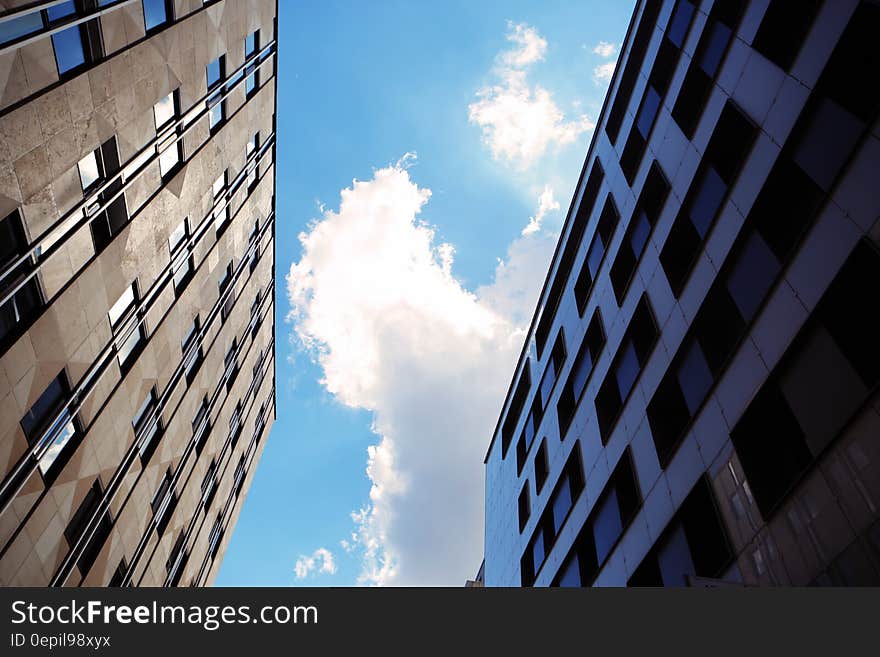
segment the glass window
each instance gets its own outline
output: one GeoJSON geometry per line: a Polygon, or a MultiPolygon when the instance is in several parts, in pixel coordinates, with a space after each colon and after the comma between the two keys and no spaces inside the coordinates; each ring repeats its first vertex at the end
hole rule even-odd
{"type": "Polygon", "coordinates": [[[724,23],[716,22],[709,28],[710,34],[705,43],[706,44],[699,63],[704,72],[713,79],[719,67],[731,35],[731,30],[724,23]]]}
{"type": "MultiPolygon", "coordinates": [[[[75,546],[83,536],[89,524],[98,512],[99,506],[104,494],[100,481],[96,479],[94,483],[73,515],[64,533],[66,541],[71,548],[75,546]]],[[[109,511],[105,511],[81,551],[76,564],[80,572],[84,577],[88,573],[109,536],[112,528],[112,522],[109,511]]]]}
{"type": "Polygon", "coordinates": [[[822,100],[817,109],[812,113],[806,130],[796,146],[793,158],[803,171],[823,190],[828,191],[860,138],[864,125],[860,120],[836,103],[826,98],[822,100]]]}
{"type": "Polygon", "coordinates": [[[694,12],[694,6],[686,0],[679,0],[676,4],[674,13],[670,20],[666,35],[669,40],[679,48],[681,48],[694,12]]]}
{"type": "Polygon", "coordinates": [[[682,526],[678,525],[669,535],[658,552],[657,557],[664,587],[687,586],[687,576],[696,573],[687,539],[682,526]]]}
{"type": "Polygon", "coordinates": [[[212,187],[213,197],[216,200],[220,196],[221,196],[226,187],[226,179],[227,173],[225,170],[214,182],[212,187]]]}
{"type": "Polygon", "coordinates": [[[689,214],[691,221],[701,238],[705,239],[725,196],[727,192],[727,186],[712,166],[708,166],[704,168],[695,194],[691,203],[689,214]]]}
{"type": "Polygon", "coordinates": [[[582,586],[580,571],[580,565],[578,556],[575,552],[567,561],[563,566],[559,576],[559,587],[578,587],[582,586]]]}
{"type": "Polygon", "coordinates": [[[633,341],[629,339],[623,348],[615,369],[615,375],[617,382],[621,400],[626,399],[640,371],[640,367],[638,358],[633,341]]]}
{"type": "Polygon", "coordinates": [[[601,503],[592,525],[597,558],[598,563],[602,563],[608,555],[622,532],[622,522],[619,509],[616,488],[611,488],[601,503]]]}
{"type": "Polygon", "coordinates": [[[545,553],[544,539],[543,532],[540,527],[532,543],[532,559],[534,570],[534,574],[536,575],[544,561],[545,553]]]}
{"type": "Polygon", "coordinates": [[[253,55],[256,51],[257,46],[258,42],[258,31],[254,31],[246,36],[245,43],[245,57],[246,59],[253,55]]]}
{"type": "Polygon", "coordinates": [[[188,226],[188,219],[184,219],[174,230],[169,238],[169,247],[171,252],[174,252],[183,242],[189,233],[188,226]]]}
{"type": "Polygon", "coordinates": [[[78,432],[78,420],[71,414],[69,406],[64,408],[70,396],[70,390],[65,373],[62,371],[49,385],[22,419],[21,426],[30,445],[43,439],[49,442],[37,450],[38,464],[44,477],[61,454],[64,448],[78,432]]]}
{"type": "Polygon", "coordinates": [[[81,31],[79,26],[74,26],[55,34],[51,36],[54,48],[58,72],[62,75],[84,64],[85,60],[81,31]]]}
{"type": "Polygon", "coordinates": [[[750,236],[739,258],[727,278],[727,287],[739,311],[746,322],[750,321],[763,301],[780,270],[780,264],[765,242],[757,233],[753,232],[750,236]]]}
{"type": "Polygon", "coordinates": [[[556,489],[552,503],[553,527],[553,535],[557,537],[572,505],[572,498],[569,479],[566,473],[560,479],[556,489]]]}
{"type": "Polygon", "coordinates": [[[8,43],[35,32],[41,30],[43,26],[43,22],[39,10],[34,12],[0,23],[0,45],[8,43]]]}
{"type": "Polygon", "coordinates": [[[678,369],[677,376],[686,404],[692,416],[697,410],[704,400],[715,379],[709,368],[698,342],[694,340],[686,352],[678,369]]]}
{"type": "Polygon", "coordinates": [[[528,521],[530,514],[530,507],[529,484],[528,479],[524,484],[518,499],[518,508],[519,530],[522,532],[528,521]]]}
{"type": "MultiPolygon", "coordinates": [[[[7,269],[29,249],[20,212],[16,209],[0,222],[0,271],[4,271],[5,277],[0,286],[0,294],[4,294],[15,287],[32,272],[34,264],[33,256],[26,258],[14,268],[7,269]]],[[[42,297],[36,276],[31,276],[0,309],[0,344],[8,336],[12,336],[15,327],[33,317],[42,305],[42,297]]]]}
{"type": "Polygon", "coordinates": [[[148,32],[168,22],[171,17],[167,0],[143,0],[143,7],[146,31],[148,32]]]}
{"type": "Polygon", "coordinates": [[[653,87],[649,85],[646,90],[643,102],[636,123],[638,130],[644,139],[648,139],[650,132],[659,109],[661,99],[660,95],[653,87]]]}
{"type": "Polygon", "coordinates": [[[110,309],[108,314],[111,326],[114,327],[118,324],[130,308],[134,306],[136,294],[134,284],[130,284],[119,298],[110,309]]]}
{"type": "Polygon", "coordinates": [[[93,151],[81,159],[78,164],[78,168],[81,182],[81,187],[84,192],[88,190],[103,177],[101,172],[101,168],[98,161],[99,151],[93,151]]]}
{"type": "Polygon", "coordinates": [[[141,457],[145,458],[149,452],[153,442],[153,438],[158,434],[161,429],[160,422],[157,414],[158,410],[157,403],[157,395],[155,386],[147,396],[140,408],[136,412],[132,422],[141,457]]]}
{"type": "Polygon", "coordinates": [[[209,63],[206,68],[206,77],[208,90],[212,88],[220,83],[225,74],[224,70],[225,66],[225,55],[222,55],[209,63]]]}
{"type": "Polygon", "coordinates": [[[649,221],[647,215],[640,207],[637,211],[638,215],[635,219],[631,228],[630,243],[634,257],[638,260],[643,252],[650,236],[652,225],[649,221]]]}

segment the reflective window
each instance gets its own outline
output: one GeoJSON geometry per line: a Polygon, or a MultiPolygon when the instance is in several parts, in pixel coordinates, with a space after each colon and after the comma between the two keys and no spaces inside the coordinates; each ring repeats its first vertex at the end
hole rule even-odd
{"type": "Polygon", "coordinates": [[[727,287],[740,313],[745,321],[749,321],[754,316],[780,271],[780,264],[763,239],[756,233],[752,233],[749,237],[741,254],[727,277],[727,287]]]}
{"type": "Polygon", "coordinates": [[[143,7],[145,23],[145,27],[148,32],[162,26],[172,18],[172,13],[170,3],[166,0],[143,0],[143,7]]]}

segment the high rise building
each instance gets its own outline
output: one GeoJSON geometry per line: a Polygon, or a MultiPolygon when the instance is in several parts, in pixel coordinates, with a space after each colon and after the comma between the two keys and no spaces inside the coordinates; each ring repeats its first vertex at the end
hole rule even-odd
{"type": "Polygon", "coordinates": [[[277,5],[275,0],[0,0],[0,585],[207,585],[214,579],[274,417],[274,211],[277,5]]]}
{"type": "Polygon", "coordinates": [[[880,2],[853,0],[642,0],[638,1],[543,290],[486,458],[485,585],[494,586],[880,584],[880,356],[880,194],[876,189],[880,160],[880,48],[880,2]]]}

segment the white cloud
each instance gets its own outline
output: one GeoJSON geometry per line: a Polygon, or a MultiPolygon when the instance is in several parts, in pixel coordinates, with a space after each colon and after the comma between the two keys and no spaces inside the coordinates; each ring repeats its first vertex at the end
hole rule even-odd
{"type": "Polygon", "coordinates": [[[534,28],[524,24],[514,24],[508,21],[508,30],[507,39],[520,47],[501,54],[501,59],[506,65],[512,68],[522,68],[544,59],[547,47],[547,42],[534,28]]]}
{"type": "Polygon", "coordinates": [[[406,169],[398,165],[377,170],[371,180],[355,182],[342,192],[338,211],[328,210],[301,235],[302,257],[291,266],[287,281],[294,335],[310,349],[323,371],[323,384],[342,404],[371,411],[377,442],[368,449],[366,472],[371,484],[368,503],[352,514],[354,532],[341,544],[363,560],[359,583],[381,585],[461,585],[478,569],[482,554],[483,516],[483,458],[523,339],[523,323],[530,319],[555,240],[541,232],[518,238],[497,268],[495,282],[471,293],[453,277],[454,250],[450,244],[438,244],[433,229],[418,219],[432,192],[413,183],[406,169]]]}
{"type": "Polygon", "coordinates": [[[616,61],[610,61],[597,66],[593,69],[593,80],[598,84],[606,83],[610,81],[614,72],[616,65],[616,61]]]}
{"type": "Polygon", "coordinates": [[[608,58],[614,55],[617,51],[617,46],[613,43],[607,42],[605,41],[601,41],[593,48],[592,52],[604,58],[608,58]]]}
{"type": "Polygon", "coordinates": [[[333,554],[325,548],[319,548],[310,555],[300,555],[295,564],[294,569],[295,575],[298,580],[304,579],[314,572],[324,574],[336,574],[337,568],[333,554]]]}
{"type": "Polygon", "coordinates": [[[539,198],[539,204],[538,209],[535,215],[531,217],[529,223],[522,229],[522,235],[525,236],[538,232],[541,228],[542,221],[548,212],[560,210],[560,204],[555,200],[553,188],[546,184],[539,198]]]}
{"type": "Polygon", "coordinates": [[[594,128],[594,123],[586,114],[567,121],[564,112],[556,105],[550,92],[539,85],[531,85],[527,79],[527,67],[543,58],[548,44],[533,28],[523,24],[510,24],[507,38],[519,47],[501,53],[493,73],[497,80],[495,84],[482,87],[476,93],[477,100],[468,106],[469,120],[481,128],[483,142],[488,146],[496,159],[504,160],[522,171],[537,163],[551,145],[563,146],[574,142],[584,133],[594,128]]]}

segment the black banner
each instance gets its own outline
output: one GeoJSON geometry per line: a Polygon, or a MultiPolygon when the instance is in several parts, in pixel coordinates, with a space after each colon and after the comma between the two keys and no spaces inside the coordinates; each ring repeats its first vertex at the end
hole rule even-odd
{"type": "Polygon", "coordinates": [[[677,653],[683,648],[706,650],[780,651],[783,655],[801,649],[839,654],[865,646],[874,649],[878,589],[685,589],[681,590],[585,589],[387,589],[243,588],[239,589],[0,589],[3,625],[0,654],[9,656],[35,654],[174,655],[198,649],[198,657],[213,654],[335,654],[342,650],[366,650],[370,654],[472,653],[477,650],[542,655],[572,647],[586,654],[677,653]]]}

